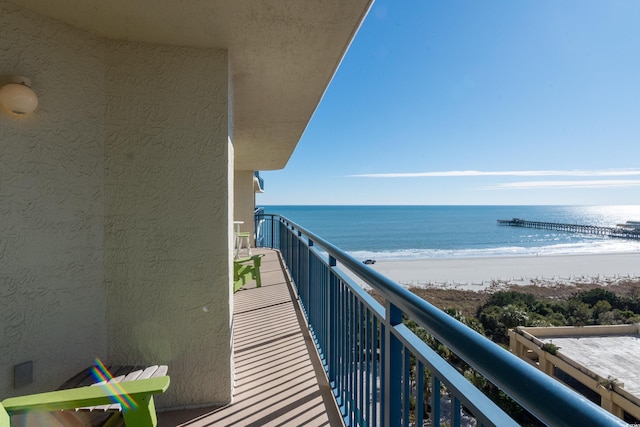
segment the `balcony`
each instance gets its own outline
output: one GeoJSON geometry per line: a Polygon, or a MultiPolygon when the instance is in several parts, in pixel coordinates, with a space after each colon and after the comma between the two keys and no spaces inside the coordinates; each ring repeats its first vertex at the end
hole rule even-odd
{"type": "Polygon", "coordinates": [[[263,193],[264,191],[264,179],[260,176],[259,171],[254,171],[254,192],[257,193],[263,193]]]}
{"type": "Polygon", "coordinates": [[[263,254],[261,288],[251,282],[233,296],[234,390],[232,403],[224,406],[159,412],[158,426],[265,426],[274,425],[337,426],[408,426],[431,425],[435,418],[448,425],[517,426],[516,422],[404,325],[403,319],[414,320],[483,376],[495,384],[546,425],[559,426],[605,426],[627,424],[543,373],[367,267],[314,234],[276,215],[258,214],[256,218],[257,243],[279,249],[256,248],[254,252],[263,254]],[[385,302],[381,305],[356,283],[355,276],[375,290],[385,302]]]}
{"type": "Polygon", "coordinates": [[[259,213],[256,217],[258,252],[265,255],[262,268],[263,287],[249,285],[234,295],[234,347],[235,389],[232,403],[224,407],[160,413],[159,426],[250,425],[386,425],[391,426],[430,425],[433,418],[452,425],[514,426],[519,425],[405,326],[402,318],[414,320],[483,376],[495,384],[546,425],[626,425],[622,421],[543,373],[378,274],[319,237],[279,216],[259,213]],[[355,282],[370,285],[386,301],[383,307],[355,282]]]}
{"type": "MultiPolygon", "coordinates": [[[[515,421],[403,324],[404,319],[413,320],[485,379],[497,386],[543,424],[558,426],[627,425],[624,422],[505,350],[351,257],[322,238],[278,215],[258,214],[256,218],[257,242],[259,246],[277,249],[291,279],[290,293],[299,304],[315,349],[309,352],[318,356],[322,367],[317,378],[319,389],[330,388],[345,425],[432,425],[430,420],[437,419],[454,426],[474,424],[504,426],[519,424],[515,421]],[[360,285],[368,285],[382,298],[383,304],[378,303],[360,285]]],[[[305,412],[293,408],[294,413],[305,412]]]]}
{"type": "Polygon", "coordinates": [[[178,426],[240,425],[247,426],[292,425],[319,426],[340,425],[341,419],[317,353],[308,333],[304,318],[297,303],[294,290],[290,283],[278,253],[270,249],[258,249],[253,252],[265,254],[262,263],[262,288],[256,288],[253,281],[234,295],[234,350],[235,386],[232,404],[221,408],[207,408],[159,413],[159,427],[178,426]]]}
{"type": "Polygon", "coordinates": [[[229,296],[231,213],[244,215],[244,205],[253,207],[253,171],[284,167],[371,4],[371,0],[310,2],[175,2],[127,1],[114,8],[83,0],[59,2],[16,0],[0,3],[0,57],[12,68],[1,71],[35,76],[34,88],[42,94],[40,107],[32,117],[0,116],[0,138],[3,142],[2,197],[3,282],[1,303],[0,362],[5,371],[27,359],[38,367],[32,384],[16,391],[8,375],[0,376],[0,396],[51,389],[98,355],[115,362],[171,363],[172,385],[164,397],[168,408],[228,399],[231,388],[229,302],[233,297],[235,394],[233,404],[223,408],[162,414],[163,425],[241,424],[333,424],[341,418],[349,425],[409,425],[425,419],[446,412],[438,397],[429,399],[423,389],[447,389],[456,425],[463,406],[485,425],[510,424],[506,416],[401,324],[402,317],[410,317],[548,424],[612,425],[617,422],[508,355],[313,234],[277,216],[258,216],[258,235],[261,246],[276,249],[287,269],[274,261],[265,261],[265,286],[229,296]],[[354,276],[384,297],[385,305],[377,303],[354,282],[354,276]],[[285,307],[296,317],[284,317],[285,307]],[[203,380],[203,369],[213,374],[203,380]]]}

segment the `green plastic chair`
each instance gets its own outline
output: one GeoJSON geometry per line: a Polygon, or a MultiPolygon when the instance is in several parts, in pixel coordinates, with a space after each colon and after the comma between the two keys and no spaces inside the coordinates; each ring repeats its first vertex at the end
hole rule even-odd
{"type": "Polygon", "coordinates": [[[167,376],[153,378],[117,383],[117,387],[101,386],[90,386],[23,396],[8,398],[0,402],[0,427],[11,427],[11,414],[27,413],[35,411],[47,412],[65,410],[73,410],[77,408],[127,402],[122,404],[122,414],[126,427],[155,427],[157,423],[157,417],[154,404],[153,395],[162,393],[167,390],[171,379],[167,376]]]}
{"type": "Polygon", "coordinates": [[[241,289],[245,284],[251,280],[256,280],[256,287],[261,287],[260,267],[261,263],[261,259],[265,254],[259,254],[248,257],[236,259],[234,261],[234,293],[241,289]]]}

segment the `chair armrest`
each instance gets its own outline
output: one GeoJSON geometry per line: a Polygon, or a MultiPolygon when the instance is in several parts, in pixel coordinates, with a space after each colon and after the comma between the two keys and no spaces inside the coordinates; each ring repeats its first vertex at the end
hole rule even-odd
{"type": "Polygon", "coordinates": [[[261,258],[265,255],[263,254],[257,254],[252,256],[234,259],[234,263],[241,264],[243,264],[249,262],[257,262],[259,263],[261,258]]]}
{"type": "Polygon", "coordinates": [[[119,383],[111,385],[84,387],[9,398],[3,400],[0,404],[9,414],[13,412],[46,411],[68,410],[88,406],[94,406],[115,403],[121,403],[126,425],[155,426],[157,422],[153,400],[153,395],[162,393],[167,390],[170,380],[168,376],[159,377],[119,383]]]}

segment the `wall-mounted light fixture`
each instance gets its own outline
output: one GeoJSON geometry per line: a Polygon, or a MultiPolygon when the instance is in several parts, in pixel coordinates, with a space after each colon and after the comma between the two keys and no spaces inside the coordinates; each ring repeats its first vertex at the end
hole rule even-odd
{"type": "Polygon", "coordinates": [[[36,94],[31,88],[31,83],[28,78],[20,76],[5,76],[0,81],[0,106],[16,114],[28,114],[33,112],[38,106],[38,99],[36,94]]]}

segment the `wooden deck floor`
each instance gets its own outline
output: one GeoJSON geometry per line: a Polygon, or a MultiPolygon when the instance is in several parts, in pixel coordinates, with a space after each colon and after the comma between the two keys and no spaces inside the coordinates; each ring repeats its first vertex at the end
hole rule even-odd
{"type": "Polygon", "coordinates": [[[285,277],[277,252],[258,248],[254,253],[264,253],[261,270],[262,276],[262,288],[255,288],[254,281],[234,295],[234,344],[235,388],[232,404],[221,408],[207,408],[159,413],[159,427],[181,426],[343,426],[316,352],[297,304],[292,297],[293,293],[285,277]]]}

